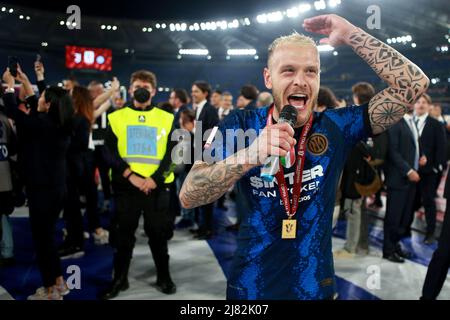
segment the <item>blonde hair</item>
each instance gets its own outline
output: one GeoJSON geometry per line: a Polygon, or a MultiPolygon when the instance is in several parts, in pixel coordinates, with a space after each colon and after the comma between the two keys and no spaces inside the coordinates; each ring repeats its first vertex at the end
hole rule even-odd
{"type": "Polygon", "coordinates": [[[277,38],[269,45],[268,50],[268,57],[267,64],[269,65],[271,58],[273,54],[277,48],[284,44],[290,43],[294,43],[299,45],[308,46],[313,46],[317,51],[317,46],[313,39],[312,38],[299,33],[295,31],[289,35],[283,36],[281,36],[277,38]]]}

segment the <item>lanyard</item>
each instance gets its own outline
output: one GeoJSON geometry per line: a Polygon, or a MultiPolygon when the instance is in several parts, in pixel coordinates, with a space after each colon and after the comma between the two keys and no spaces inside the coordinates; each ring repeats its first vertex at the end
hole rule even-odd
{"type": "MultiPolygon", "coordinates": [[[[277,180],[281,197],[288,217],[290,219],[295,216],[296,212],[298,208],[301,191],[301,187],[303,176],[303,172],[305,160],[306,143],[308,134],[312,126],[313,118],[312,112],[311,115],[307,122],[303,127],[300,140],[297,145],[297,158],[294,179],[293,195],[292,202],[292,207],[289,198],[289,194],[284,176],[284,172],[283,167],[280,162],[280,168],[276,175],[277,180]]],[[[274,107],[273,105],[269,111],[267,121],[267,125],[272,125],[272,116],[274,107]]]]}

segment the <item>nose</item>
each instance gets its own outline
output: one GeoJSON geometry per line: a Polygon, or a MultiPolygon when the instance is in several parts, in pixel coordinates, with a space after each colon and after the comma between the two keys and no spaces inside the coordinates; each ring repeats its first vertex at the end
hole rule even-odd
{"type": "Polygon", "coordinates": [[[294,86],[296,86],[302,88],[306,88],[307,86],[307,84],[305,74],[303,71],[298,71],[294,79],[294,86]]]}

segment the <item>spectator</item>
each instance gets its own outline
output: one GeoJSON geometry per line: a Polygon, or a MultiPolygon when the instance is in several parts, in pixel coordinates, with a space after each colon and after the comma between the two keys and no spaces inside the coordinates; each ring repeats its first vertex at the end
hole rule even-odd
{"type": "Polygon", "coordinates": [[[273,97],[271,93],[267,92],[262,92],[260,93],[259,93],[257,101],[257,107],[261,107],[268,106],[272,105],[273,101],[273,97]]]}

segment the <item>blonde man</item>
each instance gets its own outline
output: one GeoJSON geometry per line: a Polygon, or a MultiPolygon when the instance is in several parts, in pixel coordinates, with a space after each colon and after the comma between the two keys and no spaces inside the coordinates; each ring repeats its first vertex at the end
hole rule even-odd
{"type": "Polygon", "coordinates": [[[219,129],[224,139],[216,137],[215,151],[225,159],[214,163],[197,161],[184,182],[180,195],[181,202],[184,207],[194,207],[215,201],[237,181],[244,201],[239,204],[245,212],[242,217],[237,249],[228,281],[227,295],[228,299],[332,299],[335,294],[334,271],[331,246],[331,224],[338,179],[348,153],[357,142],[373,134],[379,134],[398,121],[430,83],[421,70],[398,52],[337,15],[324,15],[304,20],[305,31],[326,35],[321,41],[335,47],[344,44],[349,46],[370,65],[389,87],[380,92],[365,105],[334,110],[319,114],[312,111],[316,103],[320,82],[320,59],[318,50],[313,40],[297,33],[276,39],[269,48],[267,66],[264,70],[265,87],[272,90],[275,106],[248,111],[237,111],[223,121],[219,129]],[[274,181],[261,179],[261,167],[270,156],[285,156],[295,146],[296,162],[289,168],[280,167],[274,181]],[[236,139],[226,139],[226,129],[255,130],[259,135],[239,150],[232,150],[236,139]],[[278,123],[280,113],[288,105],[294,106],[298,114],[293,128],[287,123],[278,123]]]}

